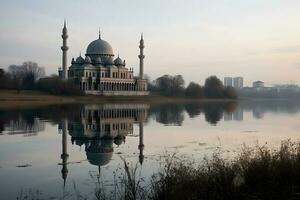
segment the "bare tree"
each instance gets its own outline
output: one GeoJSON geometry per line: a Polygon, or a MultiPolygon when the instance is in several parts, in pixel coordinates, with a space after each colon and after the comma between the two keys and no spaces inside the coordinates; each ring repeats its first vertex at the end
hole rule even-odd
{"type": "Polygon", "coordinates": [[[30,61],[26,61],[28,62],[25,62],[21,65],[11,65],[8,67],[8,71],[10,75],[13,79],[15,84],[15,87],[18,91],[22,89],[22,88],[31,89],[33,88],[36,81],[42,77],[45,76],[45,71],[43,67],[38,66],[38,64],[34,62],[30,61]]]}
{"type": "Polygon", "coordinates": [[[29,61],[22,63],[22,69],[23,67],[26,75],[26,76],[30,76],[32,77],[34,81],[36,81],[42,77],[45,76],[45,69],[42,67],[38,66],[38,64],[34,62],[30,61],[29,61]]]}
{"type": "Polygon", "coordinates": [[[10,65],[8,68],[8,72],[10,75],[13,81],[14,88],[18,90],[18,93],[21,89],[21,88],[24,76],[24,70],[20,67],[22,66],[14,65],[10,65]]]}

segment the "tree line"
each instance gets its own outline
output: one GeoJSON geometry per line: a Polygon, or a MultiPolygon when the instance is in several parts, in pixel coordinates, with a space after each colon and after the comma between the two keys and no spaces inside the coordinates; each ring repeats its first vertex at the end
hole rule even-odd
{"type": "Polygon", "coordinates": [[[215,76],[211,76],[206,79],[204,86],[194,82],[190,82],[186,88],[185,85],[185,81],[181,75],[170,76],[172,75],[164,75],[148,83],[148,87],[151,92],[166,96],[176,96],[198,98],[212,98],[217,99],[221,98],[232,99],[236,99],[237,95],[236,90],[232,87],[225,87],[220,79],[215,76]]]}
{"type": "Polygon", "coordinates": [[[0,89],[11,89],[16,90],[19,92],[22,90],[37,90],[48,93],[58,95],[78,95],[82,94],[81,90],[80,90],[79,86],[70,81],[64,81],[60,79],[57,75],[54,75],[46,77],[45,74],[45,69],[36,63],[31,61],[27,61],[20,65],[10,65],[7,71],[0,69],[0,89]]]}

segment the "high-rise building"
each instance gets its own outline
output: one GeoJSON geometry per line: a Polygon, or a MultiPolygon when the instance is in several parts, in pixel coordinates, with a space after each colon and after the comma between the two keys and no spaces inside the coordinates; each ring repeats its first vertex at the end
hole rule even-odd
{"type": "Polygon", "coordinates": [[[233,80],[232,77],[224,77],[224,86],[231,86],[232,88],[233,84],[233,80]]]}
{"type": "Polygon", "coordinates": [[[234,77],[233,80],[233,87],[239,89],[239,88],[243,88],[243,77],[234,77]]]}

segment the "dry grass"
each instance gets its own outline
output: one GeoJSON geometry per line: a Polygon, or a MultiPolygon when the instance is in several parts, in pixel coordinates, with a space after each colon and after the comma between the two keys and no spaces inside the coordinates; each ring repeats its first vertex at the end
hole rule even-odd
{"type": "Polygon", "coordinates": [[[150,199],[192,199],[215,200],[215,199],[226,200],[244,199],[248,200],[265,199],[300,199],[300,143],[294,143],[288,140],[283,142],[279,150],[272,150],[265,146],[258,146],[254,148],[244,147],[239,155],[234,159],[230,161],[224,160],[220,153],[216,153],[211,159],[206,159],[204,164],[196,164],[192,162],[174,158],[167,160],[164,170],[156,175],[153,180],[150,199]]]}

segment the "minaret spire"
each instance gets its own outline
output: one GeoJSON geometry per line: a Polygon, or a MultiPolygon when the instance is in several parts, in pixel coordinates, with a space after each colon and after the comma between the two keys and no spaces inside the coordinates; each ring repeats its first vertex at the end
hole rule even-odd
{"type": "Polygon", "coordinates": [[[138,56],[140,60],[139,67],[139,79],[143,79],[144,64],[144,59],[145,57],[143,53],[143,50],[145,46],[144,47],[143,33],[141,33],[140,46],[139,44],[140,51],[140,55],[138,56]]]}
{"type": "Polygon", "coordinates": [[[62,31],[62,35],[61,36],[63,40],[63,45],[61,46],[62,54],[62,65],[63,71],[62,78],[66,80],[68,79],[67,66],[67,53],[68,49],[67,42],[68,35],[66,25],[66,20],[64,20],[64,26],[62,31]]]}

